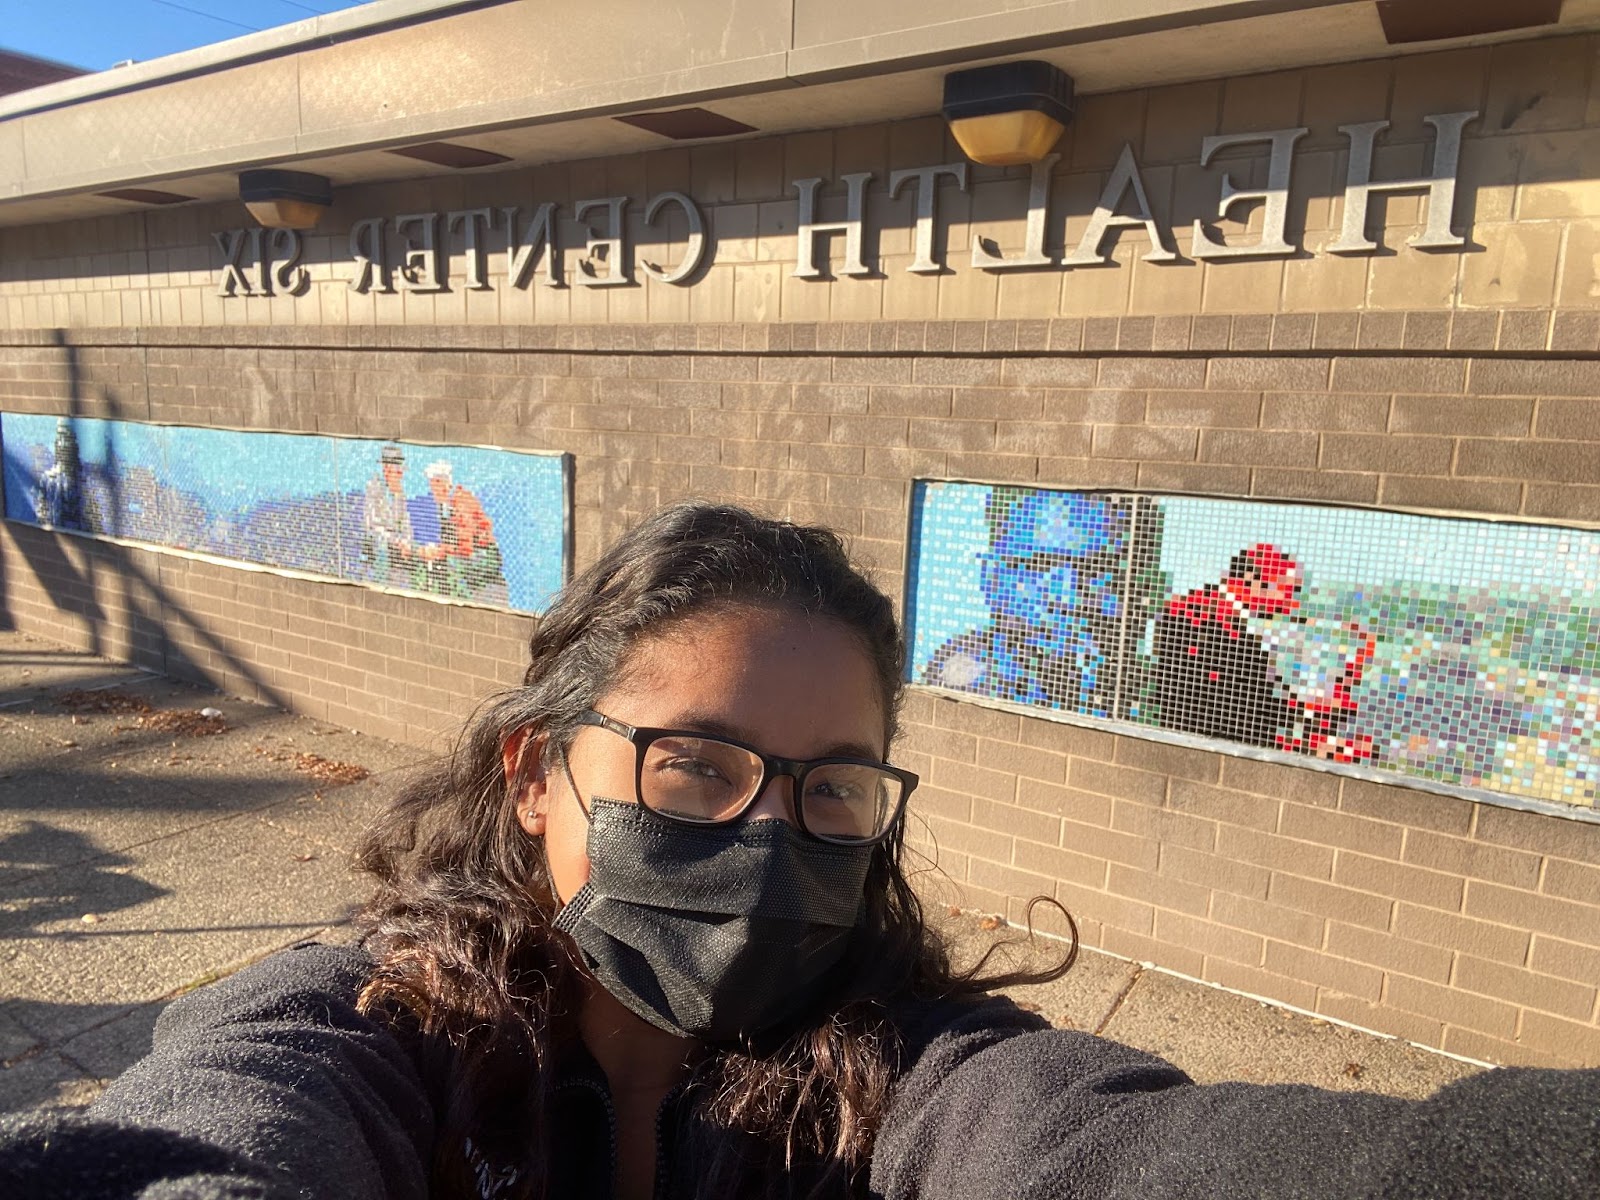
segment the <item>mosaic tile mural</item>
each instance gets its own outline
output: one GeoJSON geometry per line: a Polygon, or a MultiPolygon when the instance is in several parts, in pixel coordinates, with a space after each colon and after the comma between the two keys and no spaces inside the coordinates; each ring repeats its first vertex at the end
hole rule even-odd
{"type": "Polygon", "coordinates": [[[1436,787],[1596,808],[1600,781],[1600,531],[1303,505],[931,482],[919,484],[913,503],[908,607],[912,680],[1018,705],[1125,722],[1430,781],[1436,787]]]}
{"type": "Polygon", "coordinates": [[[255,432],[0,413],[6,518],[42,526],[132,539],[264,565],[528,612],[540,612],[564,580],[568,541],[565,456],[474,447],[426,445],[312,435],[255,432]]]}

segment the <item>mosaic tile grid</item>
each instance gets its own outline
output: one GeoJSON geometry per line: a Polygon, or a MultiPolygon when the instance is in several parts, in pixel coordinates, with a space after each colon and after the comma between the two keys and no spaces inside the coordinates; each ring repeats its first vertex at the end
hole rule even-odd
{"type": "Polygon", "coordinates": [[[530,612],[541,612],[564,579],[569,529],[564,456],[475,447],[416,445],[382,441],[3,413],[0,417],[6,517],[24,523],[132,539],[274,567],[530,612]]]}
{"type": "Polygon", "coordinates": [[[908,609],[912,647],[910,679],[1023,706],[1124,721],[1336,763],[1355,764],[1462,789],[1594,807],[1600,790],[1600,533],[1532,525],[1314,506],[929,482],[919,484],[914,500],[908,609]]]}

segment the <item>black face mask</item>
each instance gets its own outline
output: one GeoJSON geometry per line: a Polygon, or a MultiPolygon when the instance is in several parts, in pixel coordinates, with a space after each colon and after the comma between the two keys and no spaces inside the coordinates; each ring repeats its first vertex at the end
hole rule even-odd
{"type": "Polygon", "coordinates": [[[726,1042],[767,1031],[793,1016],[815,997],[820,979],[843,957],[863,907],[864,887],[873,847],[828,844],[808,837],[781,819],[698,828],[668,822],[637,805],[597,797],[590,804],[587,846],[592,874],[555,920],[555,927],[573,936],[596,980],[631,1011],[661,1029],[711,1042],[726,1042]]]}

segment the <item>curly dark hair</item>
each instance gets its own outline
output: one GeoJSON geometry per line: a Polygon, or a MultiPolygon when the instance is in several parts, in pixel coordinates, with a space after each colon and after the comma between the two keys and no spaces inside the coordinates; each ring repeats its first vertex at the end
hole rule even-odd
{"type": "MultiPolygon", "coordinates": [[[[534,632],[523,686],[492,699],[471,720],[452,755],[412,778],[363,839],[357,860],[379,883],[363,915],[377,966],[360,1002],[420,1037],[435,1078],[440,1124],[432,1167],[433,1196],[477,1198],[473,1159],[479,1153],[519,1167],[508,1196],[545,1197],[552,1164],[549,1111],[554,1058],[574,1040],[583,966],[571,940],[551,927],[558,907],[540,844],[519,825],[513,802],[522,780],[506,778],[502,747],[519,730],[539,736],[546,767],[557,765],[577,732],[579,717],[623,676],[632,646],[677,621],[721,607],[781,607],[837,621],[857,634],[875,669],[884,705],[886,746],[893,739],[903,684],[903,640],[889,599],[852,566],[840,538],[829,530],[770,520],[724,504],[684,503],[660,510],[631,529],[561,592],[534,632]]],[[[985,962],[956,972],[905,876],[903,826],[873,850],[863,916],[847,954],[826,979],[823,1002],[772,1037],[709,1054],[696,1071],[689,1093],[702,1143],[692,1147],[702,1197],[863,1195],[870,1150],[899,1068],[899,1044],[889,1012],[897,997],[971,995],[1015,982],[1054,979],[1071,967],[1077,943],[1047,970],[983,974],[985,962]]]]}

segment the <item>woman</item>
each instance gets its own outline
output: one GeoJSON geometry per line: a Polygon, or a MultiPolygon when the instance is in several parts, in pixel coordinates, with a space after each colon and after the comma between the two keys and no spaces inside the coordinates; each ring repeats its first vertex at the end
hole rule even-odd
{"type": "Polygon", "coordinates": [[[667,508],[631,531],[562,594],[535,632],[526,682],[476,718],[452,760],[411,785],[366,840],[361,860],[379,879],[363,948],[297,947],[169,1008],[152,1055],[111,1087],[86,1118],[33,1119],[11,1129],[0,1178],[33,1196],[633,1197],[1490,1196],[1600,1195],[1600,1072],[1495,1071],[1455,1084],[1428,1102],[1233,1084],[1199,1088],[1159,1059],[1082,1034],[1059,1031],[984,991],[1007,981],[953,974],[901,871],[903,812],[916,778],[890,764],[903,651],[889,602],[850,567],[834,535],[708,505],[667,508]]]}

